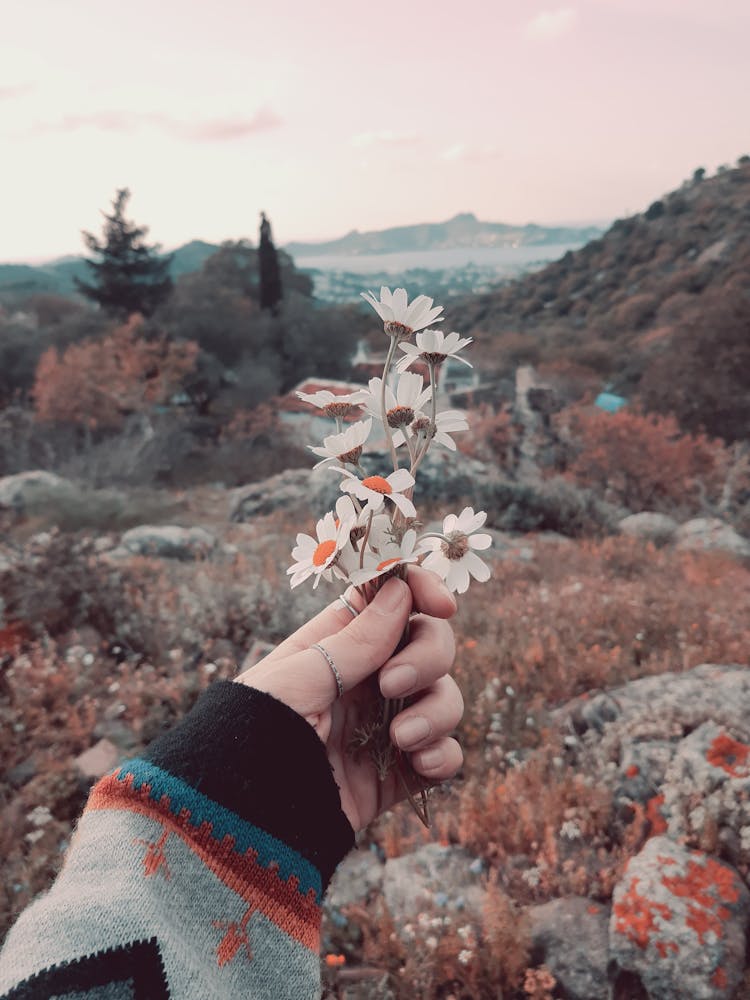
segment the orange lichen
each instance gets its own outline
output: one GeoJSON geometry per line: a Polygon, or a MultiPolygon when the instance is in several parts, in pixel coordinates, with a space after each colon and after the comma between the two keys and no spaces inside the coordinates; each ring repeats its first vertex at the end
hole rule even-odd
{"type": "Polygon", "coordinates": [[[633,764],[627,768],[625,772],[625,776],[630,779],[634,778],[640,774],[640,769],[637,765],[633,764]]]}
{"type": "Polygon", "coordinates": [[[722,989],[727,987],[728,983],[726,972],[723,968],[717,967],[711,978],[711,983],[718,988],[722,989]]]}
{"type": "Polygon", "coordinates": [[[667,824],[661,811],[661,807],[664,803],[664,794],[655,796],[648,800],[646,807],[646,816],[651,825],[651,835],[659,835],[667,831],[667,824]]]}
{"type": "Polygon", "coordinates": [[[646,897],[638,891],[639,877],[633,877],[625,894],[614,904],[613,911],[616,918],[616,930],[644,950],[651,941],[651,935],[660,931],[656,918],[660,917],[664,922],[672,919],[672,911],[664,904],[658,903],[646,897]]]}
{"type": "Polygon", "coordinates": [[[694,860],[688,861],[684,875],[662,876],[662,883],[674,896],[689,900],[686,923],[696,934],[701,944],[705,944],[705,936],[711,931],[718,940],[724,936],[724,922],[730,917],[730,910],[721,903],[735,903],[739,897],[739,889],[734,875],[731,870],[710,858],[706,858],[702,864],[694,860]]]}
{"type": "Polygon", "coordinates": [[[721,733],[713,741],[706,754],[707,761],[712,765],[723,770],[732,777],[743,778],[750,776],[750,768],[748,761],[750,754],[750,746],[735,740],[726,733],[721,733]]]}

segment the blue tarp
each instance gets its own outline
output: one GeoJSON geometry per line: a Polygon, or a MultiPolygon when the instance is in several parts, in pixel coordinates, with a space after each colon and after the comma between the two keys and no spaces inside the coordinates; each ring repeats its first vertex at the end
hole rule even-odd
{"type": "Polygon", "coordinates": [[[627,404],[627,399],[612,393],[606,391],[599,394],[595,400],[595,405],[606,412],[615,413],[627,404]]]}

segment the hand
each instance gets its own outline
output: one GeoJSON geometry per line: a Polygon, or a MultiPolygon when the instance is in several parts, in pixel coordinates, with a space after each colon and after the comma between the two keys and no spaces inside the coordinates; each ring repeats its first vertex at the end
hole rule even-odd
{"type": "Polygon", "coordinates": [[[390,579],[366,608],[356,591],[347,599],[362,612],[355,618],[338,600],[284,641],[271,654],[237,677],[237,681],[268,693],[290,706],[313,726],[324,744],[340,791],[342,808],[355,831],[364,828],[380,813],[406,796],[394,770],[381,782],[366,751],[353,756],[350,747],[354,733],[371,712],[372,692],[368,679],[379,670],[380,692],[389,699],[417,695],[417,699],[393,719],[390,731],[393,744],[410,755],[413,768],[429,782],[445,780],[458,772],[464,756],[456,740],[448,736],[463,715],[463,699],[456,683],[449,675],[456,652],[452,629],[446,620],[456,612],[455,600],[436,575],[418,567],[408,567],[408,584],[397,578],[390,579]],[[344,695],[339,699],[334,673],[319,650],[309,648],[318,642],[327,650],[337,666],[344,685],[344,695]],[[398,653],[394,653],[413,608],[417,613],[411,620],[409,641],[398,653]]]}

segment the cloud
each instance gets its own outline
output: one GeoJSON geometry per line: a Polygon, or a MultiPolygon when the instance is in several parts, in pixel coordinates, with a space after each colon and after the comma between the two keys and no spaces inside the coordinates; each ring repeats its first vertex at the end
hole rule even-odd
{"type": "Polygon", "coordinates": [[[494,144],[475,146],[468,145],[463,142],[459,142],[447,147],[438,153],[439,158],[448,162],[477,163],[496,159],[502,155],[500,148],[494,144]]]}
{"type": "Polygon", "coordinates": [[[212,118],[195,121],[184,120],[160,113],[147,113],[107,110],[80,115],[67,115],[55,123],[39,123],[33,127],[33,132],[40,134],[52,132],[70,132],[84,129],[123,134],[131,133],[143,127],[151,127],[180,139],[197,142],[225,142],[243,139],[260,132],[272,130],[282,125],[282,119],[272,110],[264,108],[251,117],[223,118],[212,118]]]}
{"type": "Polygon", "coordinates": [[[351,137],[351,144],[356,147],[361,148],[369,147],[375,145],[389,145],[394,146],[411,145],[418,141],[418,137],[412,133],[400,133],[389,130],[375,131],[360,133],[351,137]]]}
{"type": "Polygon", "coordinates": [[[0,101],[7,100],[11,100],[24,96],[33,90],[33,86],[30,84],[4,85],[0,85],[0,101]]]}
{"type": "Polygon", "coordinates": [[[466,157],[467,150],[465,143],[459,142],[443,150],[439,155],[441,159],[449,161],[458,160],[466,157]]]}
{"type": "Polygon", "coordinates": [[[526,37],[530,39],[543,41],[555,39],[569,32],[573,27],[577,19],[577,11],[571,7],[565,7],[552,10],[544,10],[530,19],[525,25],[523,30],[526,37]]]}

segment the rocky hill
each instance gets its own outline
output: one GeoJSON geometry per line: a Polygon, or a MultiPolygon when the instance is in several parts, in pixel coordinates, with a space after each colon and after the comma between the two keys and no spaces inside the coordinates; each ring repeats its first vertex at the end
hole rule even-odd
{"type": "Polygon", "coordinates": [[[506,286],[452,305],[450,318],[459,329],[479,339],[487,365],[501,371],[519,360],[570,362],[591,368],[627,397],[639,393],[649,408],[673,410],[691,429],[701,426],[730,439],[747,436],[750,359],[750,303],[748,275],[750,268],[750,157],[741,157],[735,169],[725,169],[708,179],[700,169],[679,189],[654,202],[644,213],[616,221],[604,235],[547,267],[506,286]]]}

